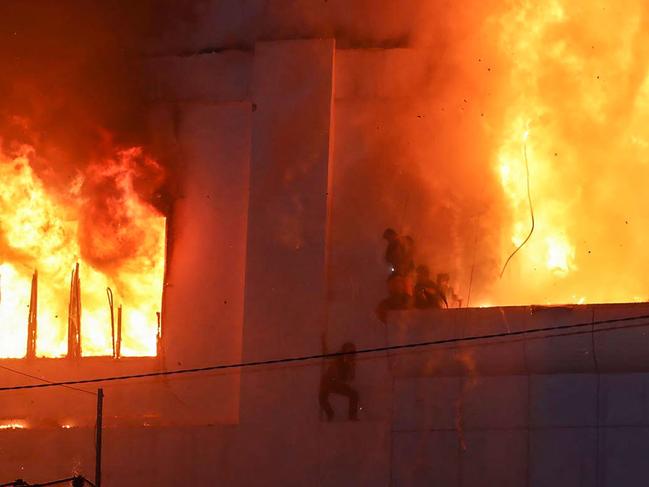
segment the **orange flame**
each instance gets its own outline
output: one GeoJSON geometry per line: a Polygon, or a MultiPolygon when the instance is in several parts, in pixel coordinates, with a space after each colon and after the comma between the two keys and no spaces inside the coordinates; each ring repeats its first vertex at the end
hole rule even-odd
{"type": "Polygon", "coordinates": [[[646,252],[649,218],[644,201],[644,183],[649,175],[649,140],[646,129],[649,119],[649,8],[644,1],[623,2],[624,8],[605,2],[580,2],[572,0],[551,0],[547,2],[524,0],[503,15],[491,17],[489,28],[499,37],[501,49],[508,61],[507,105],[494,166],[511,213],[510,224],[504,228],[503,259],[524,240],[531,227],[526,185],[524,154],[528,155],[531,192],[536,225],[533,235],[512,260],[503,277],[482,299],[501,304],[615,302],[628,302],[649,299],[649,289],[642,268],[647,262],[646,252]]]}
{"type": "MultiPolygon", "coordinates": [[[[139,356],[152,356],[156,354],[157,321],[156,314],[161,309],[165,248],[165,218],[154,208],[139,197],[133,187],[134,160],[143,156],[139,148],[118,152],[117,157],[93,166],[70,186],[69,194],[56,195],[49,192],[32,168],[34,153],[31,148],[25,148],[17,158],[0,157],[0,248],[0,357],[21,357],[25,355],[32,272],[38,269],[37,356],[61,357],[67,353],[68,306],[70,293],[70,274],[76,262],[80,264],[82,314],[81,319],[81,342],[83,355],[112,355],[113,349],[110,315],[106,294],[106,287],[113,289],[115,306],[123,305],[122,355],[139,356]],[[120,210],[122,217],[113,245],[119,245],[124,235],[136,236],[139,244],[113,266],[99,268],[82,257],[79,225],[84,198],[79,189],[85,180],[98,177],[112,178],[121,198],[113,202],[120,208],[107,208],[107,212],[120,210]]],[[[108,240],[111,235],[101,235],[108,240]]]]}

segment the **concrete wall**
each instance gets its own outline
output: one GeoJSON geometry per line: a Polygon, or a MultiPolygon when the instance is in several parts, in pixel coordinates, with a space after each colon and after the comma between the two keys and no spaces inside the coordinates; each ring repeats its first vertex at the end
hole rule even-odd
{"type": "Polygon", "coordinates": [[[557,309],[514,308],[462,310],[432,313],[406,312],[393,317],[391,343],[431,341],[557,326],[582,325],[563,332],[534,333],[521,340],[490,339],[475,345],[450,346],[405,354],[395,354],[390,360],[395,377],[393,436],[393,483],[397,485],[436,482],[446,485],[534,485],[586,485],[590,486],[643,485],[645,465],[636,456],[644,444],[647,401],[645,393],[649,360],[632,352],[637,346],[645,348],[648,305],[602,305],[557,309]],[[643,315],[641,319],[612,323],[604,321],[643,315]],[[611,374],[623,367],[628,367],[625,374],[611,374]]]}
{"type": "MultiPolygon", "coordinates": [[[[104,464],[106,485],[177,485],[182,481],[201,484],[256,485],[408,485],[433,483],[448,486],[575,486],[642,486],[647,473],[644,452],[649,442],[649,357],[623,353],[646,347],[649,305],[583,306],[572,309],[511,308],[399,313],[390,316],[387,345],[494,334],[499,332],[581,324],[566,336],[547,338],[548,332],[508,342],[498,338],[471,344],[437,346],[358,357],[358,376],[355,384],[361,396],[360,422],[345,421],[345,400],[333,399],[338,418],[329,424],[318,416],[317,385],[321,364],[317,362],[260,368],[244,377],[242,387],[255,389],[242,395],[249,399],[248,407],[264,406],[241,416],[238,426],[164,424],[165,417],[148,417],[136,411],[129,426],[126,418],[113,416],[119,397],[118,387],[108,387],[104,464]],[[507,359],[494,369],[485,360],[494,350],[507,359]],[[537,353],[539,343],[552,343],[551,353],[537,353]],[[637,316],[643,317],[613,324],[599,321],[637,316]],[[462,324],[467,311],[473,315],[471,323],[462,324]],[[563,364],[560,371],[549,372],[555,362],[563,364]],[[588,365],[572,358],[587,355],[588,365]],[[598,361],[607,349],[610,361],[598,361]]],[[[0,431],[0,470],[6,479],[23,476],[37,481],[64,475],[74,470],[93,471],[93,430],[87,426],[64,429],[41,423],[25,431],[0,431]]],[[[92,411],[93,399],[74,391],[65,391],[69,403],[61,406],[77,417],[78,410],[92,411]]],[[[128,390],[139,402],[143,384],[131,383],[128,390]]],[[[193,388],[201,390],[213,379],[194,379],[193,388]]],[[[41,391],[41,401],[52,400],[52,393],[41,391]]],[[[152,403],[168,401],[164,396],[151,396],[152,403]]]]}
{"type": "MultiPolygon", "coordinates": [[[[170,174],[177,196],[169,220],[170,235],[163,315],[164,352],[156,359],[135,359],[83,358],[78,361],[40,359],[32,360],[6,360],[0,362],[0,384],[7,386],[39,382],[38,377],[54,380],[67,380],[175,369],[207,364],[239,362],[242,354],[244,283],[248,220],[249,179],[252,108],[250,101],[241,101],[239,79],[225,76],[218,101],[208,99],[215,91],[199,92],[185,99],[172,92],[156,98],[152,107],[152,126],[159,144],[177,156],[178,172],[170,174]]],[[[164,458],[185,456],[186,462],[198,457],[196,451],[197,427],[217,429],[216,425],[236,424],[239,419],[239,373],[233,370],[226,374],[208,374],[208,378],[184,377],[175,380],[155,379],[103,384],[106,398],[105,406],[107,485],[140,485],[154,482],[158,472],[174,486],[182,471],[182,462],[160,462],[164,458]],[[174,446],[165,439],[169,436],[178,438],[174,446]]],[[[0,479],[7,480],[23,477],[31,481],[64,477],[77,470],[89,476],[94,470],[94,449],[95,396],[71,389],[53,389],[6,393],[0,400],[0,426],[16,422],[27,424],[26,430],[0,430],[0,479]]],[[[172,58],[167,65],[158,60],[161,78],[176,75],[175,69],[188,70],[184,65],[179,67],[172,58]]],[[[81,388],[94,393],[96,385],[81,388]]],[[[207,79],[204,74],[189,79],[207,79]]]]}

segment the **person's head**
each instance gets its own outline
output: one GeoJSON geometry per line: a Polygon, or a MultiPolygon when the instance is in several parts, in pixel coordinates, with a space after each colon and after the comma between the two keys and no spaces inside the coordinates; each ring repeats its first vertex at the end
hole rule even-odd
{"type": "Polygon", "coordinates": [[[396,231],[395,230],[391,228],[387,228],[383,233],[383,238],[390,242],[396,239],[398,235],[396,231]]]}
{"type": "Polygon", "coordinates": [[[420,279],[425,279],[429,278],[430,274],[429,268],[425,265],[418,265],[416,269],[417,277],[420,279]]]}
{"type": "Polygon", "coordinates": [[[437,274],[437,283],[440,284],[448,284],[450,280],[450,278],[449,274],[445,273],[439,273],[441,274],[437,274]]]}

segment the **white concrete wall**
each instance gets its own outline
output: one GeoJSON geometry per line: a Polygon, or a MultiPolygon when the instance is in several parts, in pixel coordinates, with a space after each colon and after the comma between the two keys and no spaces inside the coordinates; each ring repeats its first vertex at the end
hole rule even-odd
{"type": "MultiPolygon", "coordinates": [[[[435,483],[447,486],[642,486],[648,472],[644,453],[649,444],[649,360],[637,354],[633,362],[624,352],[647,340],[646,318],[626,323],[634,327],[597,332],[589,325],[579,337],[552,338],[553,350],[545,355],[535,352],[543,338],[496,344],[505,357],[522,345],[524,357],[533,357],[533,361],[505,361],[508,367],[488,368],[481,358],[486,345],[449,347],[360,358],[356,383],[361,395],[361,422],[321,422],[317,414],[317,385],[320,363],[264,368],[255,372],[262,400],[250,397],[249,406],[264,405],[254,416],[243,417],[240,425],[212,426],[204,422],[195,426],[158,423],[164,418],[145,418],[155,423],[149,427],[114,416],[116,403],[132,401],[133,421],[144,420],[141,388],[155,385],[147,382],[108,388],[104,464],[106,485],[177,485],[181,483],[244,485],[406,485],[435,483]],[[603,371],[592,357],[594,351],[618,349],[616,360],[611,353],[603,371]],[[554,361],[564,364],[560,372],[536,374],[554,361]],[[588,370],[581,361],[563,359],[581,355],[590,355],[588,370]],[[366,411],[385,410],[385,417],[375,418],[366,411]],[[372,387],[386,391],[381,399],[371,393],[372,387]],[[374,369],[390,372],[375,377],[374,369]]],[[[580,307],[574,310],[543,310],[532,315],[529,308],[471,309],[472,322],[458,325],[465,310],[445,312],[407,312],[391,315],[389,344],[404,343],[404,330],[412,342],[570,324],[601,320],[646,315],[647,305],[580,307]]],[[[66,430],[41,423],[33,430],[0,432],[0,473],[8,479],[23,476],[35,481],[64,476],[74,470],[93,471],[93,430],[87,427],[66,430]]],[[[77,416],[81,410],[93,412],[94,399],[73,391],[61,391],[66,402],[56,406],[77,416]]],[[[53,395],[44,391],[38,394],[11,396],[15,400],[41,400],[25,410],[38,411],[53,395]]],[[[148,397],[149,404],[163,404],[170,399],[157,395],[148,397]]],[[[344,411],[345,401],[333,400],[337,412],[344,411]]],[[[205,386],[205,379],[196,380],[196,390],[205,386]]],[[[60,377],[70,377],[71,370],[60,370],[60,377]]],[[[594,325],[595,330],[613,325],[594,325]]]]}

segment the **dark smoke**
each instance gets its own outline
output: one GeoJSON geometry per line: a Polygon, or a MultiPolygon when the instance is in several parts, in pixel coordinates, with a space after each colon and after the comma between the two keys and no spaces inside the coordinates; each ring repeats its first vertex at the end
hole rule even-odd
{"type": "Polygon", "coordinates": [[[146,77],[141,68],[140,55],[150,19],[146,2],[110,2],[71,0],[53,2],[11,0],[0,3],[0,62],[2,66],[0,73],[0,132],[6,149],[18,143],[27,143],[35,147],[42,158],[57,161],[56,172],[63,172],[112,151],[115,145],[137,145],[145,141],[146,93],[146,77]]]}
{"type": "MultiPolygon", "coordinates": [[[[69,192],[75,178],[86,176],[90,167],[116,157],[119,150],[135,146],[144,148],[145,152],[153,152],[147,132],[148,107],[147,103],[148,73],[143,69],[142,54],[155,26],[154,11],[165,2],[63,0],[54,2],[33,0],[4,0],[0,5],[0,147],[6,156],[15,156],[26,143],[36,150],[32,166],[51,192],[63,196],[69,192]]],[[[83,202],[80,236],[83,257],[102,268],[117,264],[99,243],[109,230],[128,229],[131,222],[123,220],[125,212],[116,205],[121,196],[110,180],[95,181],[88,177],[80,190],[83,202]]],[[[136,188],[144,198],[154,203],[159,201],[160,177],[145,178],[148,167],[144,165],[136,171],[136,188]]],[[[122,250],[121,258],[129,257],[126,245],[122,250]]]]}
{"type": "MultiPolygon", "coordinates": [[[[6,0],[0,4],[0,135],[6,153],[24,142],[36,147],[38,174],[53,188],[64,189],[76,175],[102,159],[114,156],[116,148],[142,146],[151,152],[147,131],[149,73],[144,68],[143,55],[189,55],[233,49],[253,50],[257,40],[335,37],[338,49],[337,70],[346,87],[342,95],[337,84],[335,157],[338,162],[334,227],[339,250],[338,265],[353,277],[363,275],[378,262],[367,262],[367,251],[381,246],[380,235],[385,226],[396,226],[417,238],[422,259],[439,271],[450,271],[465,283],[474,260],[482,263],[476,272],[477,282],[492,279],[496,271],[494,226],[500,201],[488,160],[494,151],[487,134],[498,129],[497,60],[489,55],[496,51],[480,33],[487,18],[497,10],[497,2],[454,2],[418,0],[403,2],[368,0],[186,0],[100,1],[64,0],[55,2],[6,0]],[[365,64],[345,59],[345,52],[364,50],[369,53],[403,47],[415,54],[410,63],[390,65],[390,57],[376,56],[365,64]]],[[[105,214],[107,184],[95,188],[89,183],[82,189],[89,200],[86,222],[100,221],[105,229],[121,228],[124,223],[105,214]]],[[[111,255],[93,244],[96,238],[84,238],[84,254],[93,262],[107,262],[111,255]]],[[[156,199],[155,187],[144,187],[143,192],[156,199]]],[[[166,154],[152,154],[168,168],[166,154]]]]}
{"type": "Polygon", "coordinates": [[[197,0],[193,2],[169,1],[164,29],[169,33],[157,47],[159,54],[195,55],[233,49],[254,50],[255,41],[316,38],[336,38],[336,77],[334,183],[332,279],[337,297],[353,294],[350,289],[361,288],[358,299],[367,300],[366,310],[384,293],[380,235],[387,225],[414,236],[419,248],[418,262],[429,264],[434,272],[450,272],[455,285],[466,298],[470,280],[474,292],[496,280],[500,263],[500,229],[505,207],[492,164],[496,143],[492,135],[499,132],[506,103],[500,88],[505,72],[492,22],[507,5],[492,0],[459,2],[436,0],[391,1],[387,0],[197,0]]]}

